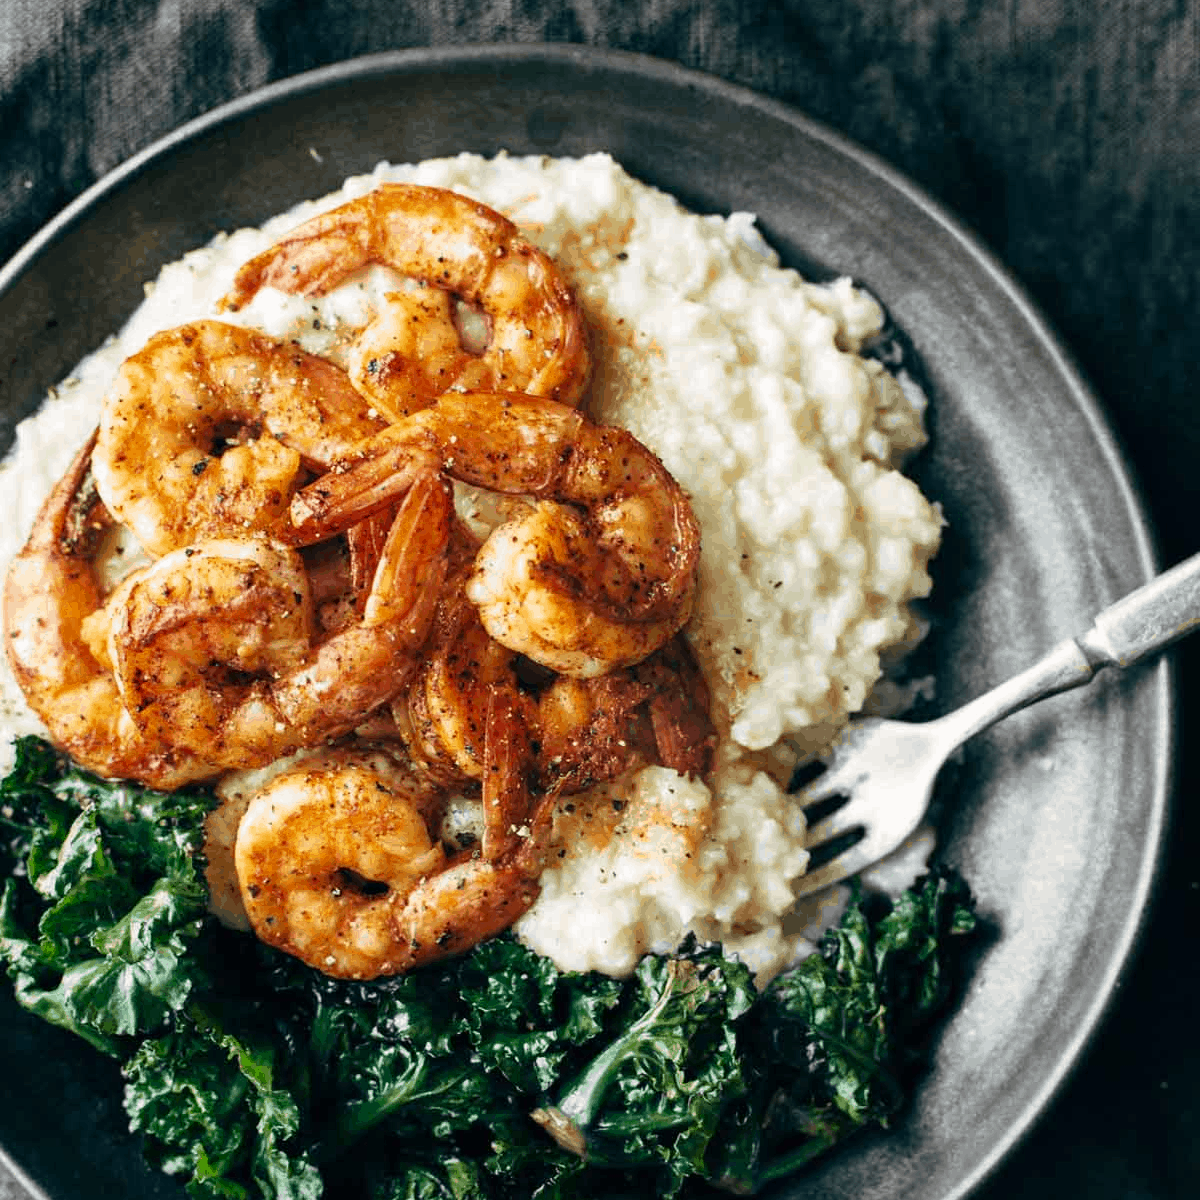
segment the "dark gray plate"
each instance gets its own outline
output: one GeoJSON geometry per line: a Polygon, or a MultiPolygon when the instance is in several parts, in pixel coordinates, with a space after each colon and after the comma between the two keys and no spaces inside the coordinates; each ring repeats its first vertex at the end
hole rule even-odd
{"type": "MultiPolygon", "coordinates": [[[[223,230],[254,222],[376,165],[468,150],[577,154],[606,149],[636,175],[704,211],[753,210],[787,263],[820,277],[849,272],[879,296],[914,352],[932,399],[932,445],[921,467],[923,486],[944,505],[950,528],[938,568],[935,637],[939,708],[960,701],[1028,664],[1059,638],[1083,630],[1096,610],[1145,580],[1154,570],[1146,518],[1096,404],[1026,298],[966,232],[910,184],[860,150],[782,106],[701,75],[649,59],[571,47],[525,46],[416,51],[361,60],[273,86],[189,125],[101,182],[36,238],[0,276],[0,444],[48,388],[125,319],[161,265],[223,230]]],[[[943,856],[966,873],[996,934],[939,1044],[931,1073],[912,1109],[892,1132],[848,1145],[780,1194],[816,1200],[948,1200],[971,1191],[1036,1118],[1079,1054],[1116,983],[1140,923],[1161,842],[1172,747],[1172,686],[1161,664],[1048,701],[974,742],[954,774],[953,800],[942,820],[943,856]]],[[[65,1036],[28,1020],[5,999],[0,1067],[7,1097],[0,1105],[0,1144],[55,1199],[179,1194],[141,1165],[134,1142],[123,1136],[115,1072],[65,1036]]]]}

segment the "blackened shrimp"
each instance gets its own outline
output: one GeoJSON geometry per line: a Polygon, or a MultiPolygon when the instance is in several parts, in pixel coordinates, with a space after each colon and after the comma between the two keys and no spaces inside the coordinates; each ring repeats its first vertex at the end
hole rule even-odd
{"type": "Polygon", "coordinates": [[[577,404],[589,379],[590,359],[582,314],[568,284],[551,258],[529,242],[511,221],[485,205],[449,190],[392,182],[304,223],[239,269],[225,307],[240,309],[264,286],[302,295],[321,295],[368,264],[383,264],[428,286],[424,301],[400,298],[368,327],[354,356],[356,376],[382,410],[395,417],[413,411],[451,387],[520,391],[577,404]],[[452,297],[480,311],[486,336],[479,352],[464,339],[452,297]]]}
{"type": "Polygon", "coordinates": [[[87,769],[105,777],[132,779],[165,791],[218,774],[218,768],[201,756],[165,743],[138,727],[125,707],[110,669],[93,650],[83,629],[90,618],[102,617],[103,600],[93,567],[95,534],[107,521],[103,513],[89,521],[77,519],[93,508],[85,496],[94,435],[44,502],[27,543],[13,561],[5,581],[3,603],[5,643],[13,673],[29,705],[45,725],[53,743],[87,769]]]}
{"type": "Polygon", "coordinates": [[[250,800],[237,832],[234,857],[245,913],[259,938],[332,976],[363,980],[396,973],[461,952],[509,927],[536,900],[554,796],[530,797],[525,781],[527,743],[502,698],[489,712],[489,759],[484,784],[485,836],[481,847],[451,853],[441,844],[436,830],[440,795],[420,773],[378,768],[337,751],[306,761],[274,778],[250,800]]]}
{"type": "Polygon", "coordinates": [[[264,537],[214,539],[170,553],[125,581],[109,601],[109,652],[124,703],[149,738],[232,769],[257,766],[347,732],[403,688],[416,668],[444,576],[453,501],[447,483],[426,471],[403,500],[387,539],[360,619],[321,639],[316,636],[311,597],[303,560],[296,550],[264,537]]]}
{"type": "Polygon", "coordinates": [[[706,775],[716,739],[708,708],[708,689],[681,633],[640,664],[590,679],[556,675],[534,665],[490,638],[465,594],[462,576],[448,581],[421,666],[409,687],[392,702],[398,732],[414,761],[421,763],[432,777],[480,779],[484,771],[486,711],[494,689],[506,690],[534,745],[533,764],[538,785],[567,795],[612,778],[635,764],[655,761],[687,775],[706,775]]]}
{"type": "Polygon", "coordinates": [[[161,555],[203,538],[271,531],[285,519],[289,502],[308,470],[320,470],[384,425],[338,367],[293,345],[278,343],[254,331],[215,320],[202,320],[159,333],[123,363],[104,402],[92,469],[104,503],[150,554],[161,555]]]}
{"type": "Polygon", "coordinates": [[[421,470],[438,469],[467,484],[535,500],[525,514],[496,527],[481,548],[465,589],[489,634],[497,641],[558,673],[587,678],[637,663],[666,643],[687,622],[693,604],[701,536],[687,496],[656,456],[626,430],[594,424],[577,411],[546,399],[498,393],[448,393],[428,408],[361,444],[350,458],[297,494],[292,506],[293,538],[300,543],[315,541],[354,524],[394,500],[421,470]]]}

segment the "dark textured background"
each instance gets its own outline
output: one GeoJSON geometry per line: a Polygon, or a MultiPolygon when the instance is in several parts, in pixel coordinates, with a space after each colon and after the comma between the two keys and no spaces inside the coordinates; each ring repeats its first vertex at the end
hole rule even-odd
{"type": "MultiPolygon", "coordinates": [[[[1194,511],[1200,430],[1195,381],[1200,305],[1200,0],[851,0],[845,3],[791,0],[573,0],[559,5],[532,0],[268,0],[0,0],[0,260],[7,258],[49,218],[110,168],[182,122],[261,84],[354,55],[402,47],[488,41],[571,41],[654,54],[745,84],[818,117],[891,161],[964,219],[1021,280],[1075,354],[1129,452],[1155,520],[1164,563],[1200,550],[1194,511]]],[[[1200,648],[1190,643],[1179,652],[1184,720],[1173,837],[1146,935],[1097,1039],[1049,1113],[978,1198],[1159,1200],[1200,1195],[1200,1051],[1195,1033],[1194,955],[1200,921],[1199,820],[1193,805],[1200,757],[1187,746],[1199,710],[1200,648]]],[[[0,1103],[18,1103],[19,1088],[4,1080],[0,1103]]],[[[18,1191],[0,1177],[0,1198],[18,1191]]]]}

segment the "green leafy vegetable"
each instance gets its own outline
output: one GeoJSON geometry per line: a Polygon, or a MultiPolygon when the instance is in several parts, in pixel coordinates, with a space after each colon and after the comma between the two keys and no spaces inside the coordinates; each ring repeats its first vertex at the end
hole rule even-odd
{"type": "Polygon", "coordinates": [[[672,957],[647,956],[627,981],[561,971],[508,937],[496,938],[456,961],[368,985],[331,980],[208,918],[200,855],[202,824],[211,800],[201,791],[166,795],[90,778],[36,739],[21,739],[13,772],[0,785],[6,880],[0,907],[0,954],[20,1004],[123,1061],[126,1112],[149,1157],[201,1198],[309,1200],[332,1195],[377,1200],[592,1200],[599,1196],[678,1196],[703,1183],[746,1195],[800,1166],[861,1126],[889,1122],[912,1086],[930,1029],[951,996],[974,922],[967,886],[950,872],[935,872],[894,903],[861,895],[815,955],[756,995],[747,969],[715,946],[685,945],[672,957]]]}
{"type": "Polygon", "coordinates": [[[636,972],[628,1024],[557,1094],[554,1104],[536,1111],[534,1117],[559,1143],[591,1164],[657,1168],[657,1195],[674,1197],[688,1175],[705,1175],[704,1156],[724,1107],[746,1092],[737,1040],[737,1022],[750,1009],[755,996],[748,970],[713,948],[698,951],[689,945],[674,958],[644,957],[636,972]]]}
{"type": "Polygon", "coordinates": [[[179,1020],[171,1033],[144,1041],[126,1066],[126,1105],[132,1131],[146,1133],[149,1156],[171,1174],[190,1174],[189,1192],[200,1197],[248,1197],[260,1195],[299,1200],[316,1200],[324,1193],[320,1175],[305,1153],[282,1148],[300,1129],[300,1110],[290,1093],[274,1086],[275,1065],[272,1047],[243,1043],[201,1013],[179,1020]],[[247,1176],[253,1188],[239,1180],[247,1176]]]}
{"type": "Polygon", "coordinates": [[[756,1186],[790,1173],[857,1128],[870,1124],[885,1126],[902,1105],[922,1057],[928,1033],[950,998],[965,942],[976,926],[972,899],[964,880],[946,869],[928,874],[891,905],[881,897],[856,894],[838,927],[827,931],[819,951],[773,981],[756,1004],[748,1035],[754,1046],[750,1056],[759,1068],[757,1091],[762,1122],[741,1121],[741,1141],[731,1141],[741,1162],[727,1162],[722,1173],[734,1190],[756,1186]]]}
{"type": "Polygon", "coordinates": [[[123,1038],[154,1032],[184,1005],[196,981],[185,958],[188,943],[198,934],[205,914],[206,892],[195,863],[203,817],[212,800],[197,793],[160,794],[91,778],[65,765],[44,743],[28,738],[18,741],[15,770],[0,785],[0,815],[8,832],[8,877],[0,904],[0,955],[7,964],[20,1003],[52,1023],[71,1029],[108,1054],[124,1056],[123,1038]]]}

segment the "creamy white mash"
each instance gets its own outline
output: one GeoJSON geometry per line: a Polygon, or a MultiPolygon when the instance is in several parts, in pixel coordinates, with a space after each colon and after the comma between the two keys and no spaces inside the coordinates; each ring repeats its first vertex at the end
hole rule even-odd
{"type": "MultiPolygon", "coordinates": [[[[11,517],[0,529],[0,564],[6,565],[25,539],[40,502],[96,422],[101,397],[121,361],[158,330],[213,314],[237,267],[296,223],[392,179],[453,188],[503,211],[557,261],[575,288],[588,320],[596,365],[586,408],[598,421],[623,425],[651,447],[690,495],[704,540],[695,613],[686,631],[710,686],[720,741],[713,775],[702,783],[653,766],[563,804],[541,898],[516,928],[525,942],[567,968],[625,973],[645,951],[670,951],[688,931],[726,943],[765,980],[805,950],[805,920],[795,914],[790,884],[806,866],[804,819],[783,788],[794,762],[820,748],[845,719],[864,705],[882,674],[882,661],[920,636],[909,603],[930,590],[927,562],[939,543],[941,515],[898,468],[924,440],[921,398],[860,352],[883,323],[879,305],[845,279],[818,286],[781,267],[747,213],[701,217],[630,177],[605,154],[567,160],[465,155],[408,166],[385,166],[254,230],[239,230],[165,268],[129,324],[19,427],[14,451],[0,470],[0,504],[11,517]]],[[[373,268],[324,297],[309,300],[263,289],[247,308],[222,316],[335,357],[397,278],[385,268],[373,268]]],[[[0,718],[6,733],[40,729],[5,668],[0,718]]]]}

